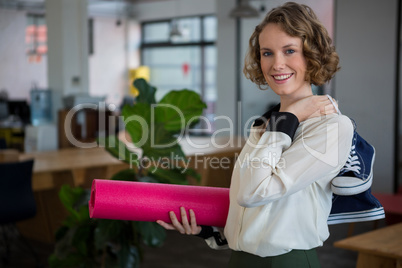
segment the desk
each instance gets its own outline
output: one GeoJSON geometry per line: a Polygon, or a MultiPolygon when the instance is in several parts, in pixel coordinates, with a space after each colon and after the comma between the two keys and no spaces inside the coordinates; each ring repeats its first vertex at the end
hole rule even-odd
{"type": "Polygon", "coordinates": [[[0,163],[7,162],[15,162],[19,160],[19,151],[15,149],[0,149],[0,163]]]}
{"type": "Polygon", "coordinates": [[[334,243],[334,247],[337,247],[360,252],[358,253],[357,268],[376,268],[380,267],[385,268],[402,268],[402,223],[393,225],[373,231],[341,240],[334,243]]]}
{"type": "Polygon", "coordinates": [[[74,186],[79,186],[83,184],[87,178],[109,178],[120,169],[127,168],[128,165],[110,155],[104,148],[98,147],[89,149],[79,148],[69,148],[56,151],[51,151],[28,153],[20,155],[20,160],[34,159],[32,186],[34,191],[49,190],[65,183],[70,183],[74,186]]]}
{"type": "MultiPolygon", "coordinates": [[[[65,183],[70,183],[74,186],[85,186],[87,180],[109,178],[118,171],[129,167],[127,164],[110,155],[103,147],[96,147],[94,148],[68,148],[55,151],[51,151],[28,153],[20,155],[20,160],[34,159],[33,175],[32,186],[35,191],[48,190],[56,188],[65,183]]],[[[190,160],[190,166],[198,171],[202,177],[201,185],[228,187],[227,181],[221,185],[213,180],[208,175],[220,169],[230,170],[234,167],[231,165],[234,157],[239,153],[245,142],[244,138],[236,137],[233,138],[225,137],[188,137],[180,140],[180,144],[184,153],[190,160]],[[217,160],[225,160],[217,164],[217,160]]]]}
{"type": "MultiPolygon", "coordinates": [[[[123,169],[129,168],[129,165],[111,156],[104,148],[98,147],[89,149],[77,148],[67,148],[55,151],[27,153],[20,155],[20,160],[34,159],[32,184],[38,209],[36,217],[18,224],[21,233],[27,237],[46,242],[53,242],[55,233],[61,225],[67,214],[59,199],[58,194],[61,186],[65,184],[90,188],[93,179],[108,179],[114,174],[123,169]]],[[[180,144],[185,154],[190,160],[190,166],[200,173],[202,178],[200,185],[224,187],[229,187],[231,175],[236,156],[240,151],[246,141],[242,138],[217,137],[212,139],[208,137],[188,137],[180,140],[180,144]]]]}

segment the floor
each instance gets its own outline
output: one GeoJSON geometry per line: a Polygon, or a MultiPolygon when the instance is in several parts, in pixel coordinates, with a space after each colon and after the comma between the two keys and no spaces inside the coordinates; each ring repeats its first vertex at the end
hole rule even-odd
{"type": "MultiPolygon", "coordinates": [[[[203,240],[197,237],[182,235],[173,231],[169,231],[164,245],[160,248],[144,248],[145,253],[143,262],[140,268],[186,268],[225,267],[230,255],[230,250],[224,250],[218,251],[210,249],[203,240]]],[[[348,232],[349,224],[330,225],[330,238],[325,242],[324,246],[318,249],[318,254],[323,268],[351,268],[355,267],[357,257],[357,253],[333,247],[333,242],[346,237],[348,232]]],[[[35,263],[28,250],[22,247],[16,247],[12,249],[10,265],[3,267],[7,268],[35,267],[35,263]]],[[[33,245],[45,267],[49,267],[46,263],[47,258],[51,253],[53,249],[52,245],[30,240],[29,242],[33,245]]],[[[374,227],[374,222],[366,222],[364,223],[355,223],[354,235],[372,230],[374,227]]],[[[377,223],[379,228],[385,226],[385,222],[382,220],[377,223]]]]}

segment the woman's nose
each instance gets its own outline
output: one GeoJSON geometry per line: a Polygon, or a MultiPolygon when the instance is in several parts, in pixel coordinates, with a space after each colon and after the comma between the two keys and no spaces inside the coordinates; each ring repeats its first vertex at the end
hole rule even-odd
{"type": "Polygon", "coordinates": [[[283,69],[285,65],[285,61],[282,55],[275,55],[274,59],[274,63],[273,66],[274,70],[279,70],[283,69]]]}

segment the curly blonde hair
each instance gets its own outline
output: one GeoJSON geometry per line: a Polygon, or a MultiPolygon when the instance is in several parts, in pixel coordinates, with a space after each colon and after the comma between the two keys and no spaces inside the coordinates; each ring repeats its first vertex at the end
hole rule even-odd
{"type": "Polygon", "coordinates": [[[339,69],[339,58],[337,54],[327,31],[310,7],[292,2],[288,2],[283,5],[273,9],[268,13],[263,20],[255,29],[249,40],[249,48],[245,60],[243,72],[247,78],[258,85],[260,89],[264,89],[268,87],[261,69],[260,61],[261,57],[260,53],[259,36],[267,24],[272,23],[278,24],[289,36],[301,38],[303,43],[303,54],[307,62],[306,81],[317,86],[322,85],[329,81],[339,69]]]}

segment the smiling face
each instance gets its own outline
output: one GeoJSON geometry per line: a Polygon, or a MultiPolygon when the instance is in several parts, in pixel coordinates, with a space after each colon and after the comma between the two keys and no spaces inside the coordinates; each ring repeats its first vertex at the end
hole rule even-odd
{"type": "Polygon", "coordinates": [[[272,23],[268,23],[262,31],[259,36],[260,53],[261,59],[261,69],[266,81],[271,89],[278,95],[282,97],[293,98],[302,98],[312,94],[310,83],[305,80],[307,64],[306,60],[303,54],[303,46],[301,38],[297,37],[293,37],[284,32],[278,24],[272,23]]]}

